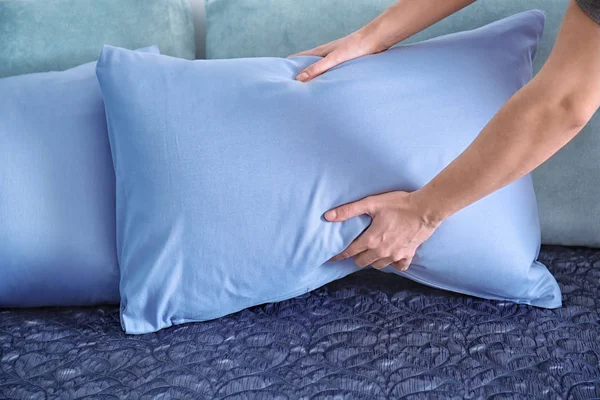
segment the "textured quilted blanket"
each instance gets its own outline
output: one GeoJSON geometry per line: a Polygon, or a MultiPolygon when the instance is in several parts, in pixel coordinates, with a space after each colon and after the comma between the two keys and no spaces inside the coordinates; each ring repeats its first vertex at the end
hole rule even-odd
{"type": "Polygon", "coordinates": [[[177,326],[154,334],[128,337],[121,331],[117,307],[0,311],[0,398],[32,399],[113,398],[148,399],[154,398],[203,399],[272,399],[495,398],[587,399],[600,397],[600,250],[546,247],[540,256],[562,285],[564,305],[562,309],[546,310],[503,302],[482,300],[428,288],[397,276],[366,270],[289,301],[258,306],[218,320],[177,326]]]}

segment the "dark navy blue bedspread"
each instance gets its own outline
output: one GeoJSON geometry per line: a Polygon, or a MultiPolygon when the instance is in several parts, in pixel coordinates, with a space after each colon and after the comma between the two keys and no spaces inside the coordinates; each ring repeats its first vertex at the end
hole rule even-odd
{"type": "Polygon", "coordinates": [[[564,308],[556,310],[547,310],[497,301],[486,301],[428,288],[395,276],[366,270],[295,299],[256,307],[210,322],[188,324],[141,336],[126,336],[119,327],[118,307],[0,311],[0,398],[35,399],[57,398],[204,399],[277,399],[482,398],[505,399],[509,398],[584,399],[600,398],[600,250],[548,247],[543,249],[541,258],[555,275],[563,291],[564,308]]]}

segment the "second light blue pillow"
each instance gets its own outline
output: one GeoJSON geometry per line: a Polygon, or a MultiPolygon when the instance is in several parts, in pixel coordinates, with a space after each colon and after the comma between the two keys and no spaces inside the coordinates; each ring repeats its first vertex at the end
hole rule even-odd
{"type": "MultiPolygon", "coordinates": [[[[290,298],[357,271],[352,261],[325,263],[351,243],[371,222],[364,216],[341,223],[327,223],[321,215],[332,207],[376,193],[394,190],[414,190],[424,185],[470,144],[505,101],[532,77],[532,58],[543,28],[544,14],[531,10],[469,32],[455,34],[347,62],[307,84],[293,80],[298,72],[317,59],[313,57],[188,61],[105,46],[96,70],[103,92],[117,185],[117,242],[121,273],[121,322],[127,333],[143,333],[186,322],[211,319],[255,305],[290,298]]],[[[406,277],[429,285],[481,297],[548,307],[560,307],[561,297],[557,283],[545,267],[536,261],[540,243],[539,221],[531,179],[527,176],[450,217],[418,251],[406,277]]]]}
{"type": "MultiPolygon", "coordinates": [[[[65,71],[28,74],[0,79],[0,307],[92,305],[119,302],[119,271],[116,254],[115,227],[115,180],[109,144],[102,96],[95,73],[95,61],[65,71]]],[[[156,46],[141,50],[158,54],[156,46]]]]}

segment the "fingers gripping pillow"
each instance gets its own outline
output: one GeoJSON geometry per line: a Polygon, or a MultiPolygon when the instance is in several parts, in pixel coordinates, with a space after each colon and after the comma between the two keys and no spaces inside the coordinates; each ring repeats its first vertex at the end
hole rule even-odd
{"type": "MultiPolygon", "coordinates": [[[[545,19],[541,12],[531,10],[471,31],[400,47],[345,63],[307,84],[293,80],[298,72],[318,59],[313,57],[188,61],[105,46],[96,70],[104,96],[117,186],[117,242],[121,273],[121,321],[127,333],[144,333],[181,323],[215,318],[254,305],[291,298],[358,270],[351,261],[325,263],[351,243],[371,222],[365,215],[340,223],[327,223],[322,216],[329,208],[376,193],[397,190],[415,190],[428,182],[467,147],[505,101],[532,77],[532,60],[545,19]]],[[[450,217],[419,249],[405,277],[433,286],[476,296],[547,307],[560,307],[561,297],[557,283],[545,267],[536,261],[540,243],[539,221],[531,179],[527,176],[450,217]]]]}

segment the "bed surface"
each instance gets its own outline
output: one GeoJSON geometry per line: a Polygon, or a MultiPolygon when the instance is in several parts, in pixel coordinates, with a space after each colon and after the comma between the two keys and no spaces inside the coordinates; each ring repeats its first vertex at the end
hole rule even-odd
{"type": "Polygon", "coordinates": [[[483,398],[562,398],[583,399],[600,397],[600,250],[544,247],[540,258],[556,276],[563,292],[564,307],[557,310],[547,310],[497,301],[487,301],[428,288],[396,276],[365,270],[295,299],[256,307],[213,321],[183,325],[143,336],[127,336],[121,331],[117,307],[21,310],[0,310],[0,398],[33,399],[59,398],[136,399],[164,398],[193,399],[276,399],[483,398]]]}

